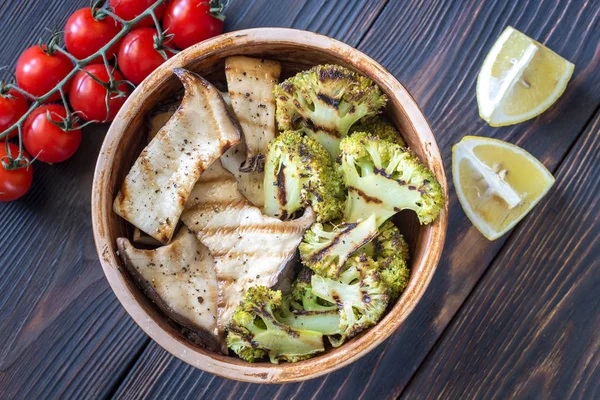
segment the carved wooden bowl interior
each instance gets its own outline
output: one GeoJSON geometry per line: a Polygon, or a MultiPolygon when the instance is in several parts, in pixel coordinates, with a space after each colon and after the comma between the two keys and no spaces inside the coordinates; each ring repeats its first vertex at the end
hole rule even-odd
{"type": "Polygon", "coordinates": [[[116,255],[116,238],[124,236],[131,237],[131,226],[112,212],[112,202],[125,176],[146,142],[146,116],[160,103],[168,100],[182,89],[181,83],[172,73],[172,68],[181,67],[194,71],[224,90],[224,59],[233,55],[245,55],[281,61],[283,79],[318,64],[333,63],[351,68],[373,79],[390,98],[385,113],[402,134],[408,145],[432,170],[443,188],[447,200],[446,180],[441,156],[434,137],[422,113],[406,89],[386,70],[367,56],[349,46],[324,36],[304,31],[275,28],[262,28],[229,33],[204,42],[182,52],[159,68],[135,90],[116,117],[106,137],[98,159],[93,185],[92,214],[95,241],[103,269],[111,287],[127,311],[143,330],[159,344],[177,357],[198,368],[217,375],[237,380],[262,383],[279,383],[309,379],[334,371],[356,360],[370,351],[392,334],[406,319],[424,293],[434,273],[442,251],[447,225],[447,207],[442,211],[438,219],[430,226],[420,226],[412,212],[402,212],[395,217],[395,221],[409,242],[411,249],[411,278],[408,286],[398,301],[377,325],[339,347],[302,362],[273,364],[266,362],[250,364],[233,356],[227,356],[210,351],[188,340],[178,325],[167,319],[133,282],[116,255]]]}

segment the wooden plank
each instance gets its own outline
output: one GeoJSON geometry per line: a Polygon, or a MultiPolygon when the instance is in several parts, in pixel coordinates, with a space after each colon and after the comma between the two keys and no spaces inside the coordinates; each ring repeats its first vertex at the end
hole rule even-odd
{"type": "Polygon", "coordinates": [[[0,398],[76,397],[86,394],[99,396],[108,393],[115,378],[126,371],[132,357],[141,350],[147,339],[141,330],[130,321],[105,281],[96,253],[91,233],[90,206],[90,190],[95,158],[89,155],[98,153],[106,126],[86,130],[82,149],[70,160],[52,167],[36,163],[34,174],[35,181],[33,190],[22,201],[0,205],[0,218],[4,228],[0,249],[0,338],[0,398]]]}
{"type": "MultiPolygon", "coordinates": [[[[0,205],[0,219],[3,225],[0,241],[0,336],[0,398],[80,398],[105,397],[112,392],[149,340],[127,315],[106,283],[97,257],[92,237],[90,215],[90,190],[95,162],[107,125],[86,128],[81,149],[70,161],[53,166],[36,163],[32,190],[21,201],[0,205]]],[[[314,30],[356,44],[386,1],[354,2],[342,8],[326,1],[290,2],[284,9],[272,7],[269,1],[233,0],[228,7],[226,29],[231,30],[266,25],[289,26],[314,30]]],[[[0,24],[11,29],[11,40],[3,42],[2,63],[13,67],[22,49],[37,43],[46,26],[61,28],[71,12],[90,3],[86,0],[58,0],[50,2],[25,0],[17,2],[0,1],[0,24]]]]}
{"type": "MultiPolygon", "coordinates": [[[[414,95],[427,116],[436,134],[448,169],[451,161],[451,145],[467,134],[495,137],[518,144],[542,160],[551,170],[555,170],[600,102],[599,6],[590,2],[574,1],[525,1],[514,2],[492,1],[445,2],[440,0],[423,3],[389,2],[363,41],[358,47],[388,68],[414,95]],[[475,82],[478,70],[487,52],[506,25],[512,25],[538,39],[577,64],[573,81],[557,105],[535,120],[507,128],[491,128],[479,119],[475,97],[475,82]]],[[[358,398],[391,398],[397,396],[417,369],[452,317],[476,284],[505,242],[507,237],[489,243],[471,225],[460,208],[450,181],[451,195],[449,236],[439,269],[427,293],[408,320],[391,339],[356,363],[325,377],[302,383],[277,386],[236,384],[212,377],[181,363],[177,363],[177,372],[173,372],[173,364],[164,369],[166,354],[141,359],[118,393],[135,397],[129,390],[130,386],[142,387],[149,383],[138,371],[144,361],[144,368],[158,372],[151,377],[161,396],[170,394],[166,380],[181,376],[169,384],[182,392],[198,384],[203,393],[226,397],[231,393],[237,398],[358,398]]],[[[200,392],[191,390],[188,395],[195,396],[200,392]]]]}
{"type": "Polygon", "coordinates": [[[225,27],[226,31],[263,27],[285,27],[306,30],[323,34],[355,46],[359,43],[360,39],[368,32],[369,28],[388,0],[352,0],[341,2],[320,0],[290,1],[281,2],[276,6],[272,0],[261,0],[249,1],[233,0],[230,4],[226,13],[227,17],[225,27]]]}
{"type": "Polygon", "coordinates": [[[0,2],[0,25],[10,30],[9,34],[5,33],[5,40],[2,47],[2,58],[0,62],[0,67],[7,66],[9,71],[14,71],[14,66],[21,52],[26,48],[37,44],[39,38],[48,39],[50,32],[45,28],[54,29],[62,29],[69,15],[79,8],[87,6],[90,2],[67,0],[48,2],[27,0],[16,2],[0,2]]]}
{"type": "MultiPolygon", "coordinates": [[[[129,359],[140,351],[147,342],[145,335],[128,317],[107,285],[98,261],[91,233],[90,206],[90,190],[95,162],[107,125],[86,129],[81,149],[70,161],[53,166],[36,163],[33,188],[21,201],[0,205],[0,218],[3,228],[0,238],[0,345],[0,398],[75,398],[103,396],[111,390],[114,379],[126,371],[130,363],[129,359]]],[[[71,12],[87,5],[87,1],[62,1],[44,2],[26,0],[0,3],[0,24],[10,30],[10,40],[5,36],[0,64],[13,70],[21,51],[49,35],[45,27],[62,28],[71,12]]]]}
{"type": "Polygon", "coordinates": [[[591,399],[600,397],[600,263],[600,198],[600,112],[560,168],[555,186],[543,204],[511,238],[501,256],[496,259],[450,325],[441,340],[403,394],[402,398],[518,398],[591,399]]]}

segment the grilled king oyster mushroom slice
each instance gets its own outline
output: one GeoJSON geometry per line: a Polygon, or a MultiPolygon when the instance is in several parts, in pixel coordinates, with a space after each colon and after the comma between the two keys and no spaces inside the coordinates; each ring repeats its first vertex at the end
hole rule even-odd
{"type": "Polygon", "coordinates": [[[281,66],[279,62],[241,56],[235,56],[226,58],[225,65],[225,71],[232,108],[241,126],[243,135],[241,144],[232,149],[222,158],[224,167],[234,174],[239,183],[240,190],[251,203],[258,207],[264,206],[263,179],[264,162],[268,144],[277,134],[275,119],[275,96],[272,91],[278,83],[281,70],[281,66]]]}
{"type": "Polygon", "coordinates": [[[264,163],[264,159],[268,143],[276,136],[275,113],[276,108],[273,90],[278,83],[281,70],[281,66],[279,62],[241,56],[233,56],[225,59],[225,73],[233,110],[239,121],[242,128],[246,153],[246,162],[242,168],[244,172],[262,170],[264,163]]]}
{"type": "Polygon", "coordinates": [[[218,328],[222,333],[245,292],[251,286],[262,285],[270,287],[277,286],[284,280],[288,279],[288,269],[293,267],[296,251],[305,231],[315,222],[315,215],[311,208],[306,208],[303,216],[295,220],[284,221],[262,214],[261,209],[252,205],[245,199],[227,203],[231,197],[231,192],[222,188],[210,194],[207,190],[198,189],[196,197],[190,196],[190,200],[180,219],[195,233],[200,241],[208,247],[215,260],[215,267],[218,286],[218,328]]]}
{"type": "Polygon", "coordinates": [[[217,331],[217,287],[213,258],[207,248],[198,241],[195,235],[183,226],[170,244],[153,250],[141,250],[134,247],[127,238],[117,238],[119,254],[129,272],[150,299],[169,317],[191,331],[190,337],[209,348],[223,351],[223,343],[217,331]]]}
{"type": "Polygon", "coordinates": [[[181,105],[142,152],[128,174],[113,204],[113,211],[140,229],[164,244],[169,242],[191,191],[201,174],[226,151],[240,142],[240,128],[230,114],[226,105],[218,90],[203,78],[187,70],[176,68],[174,72],[184,84],[185,92],[181,105]]]}
{"type": "Polygon", "coordinates": [[[166,108],[158,111],[149,118],[148,121],[149,130],[147,136],[148,143],[151,142],[161,129],[175,113],[175,112],[179,106],[177,103],[173,103],[166,108]]]}
{"type": "Polygon", "coordinates": [[[149,235],[143,232],[138,228],[134,228],[132,242],[139,245],[152,246],[160,246],[163,244],[158,241],[149,235]]]}
{"type": "MultiPolygon", "coordinates": [[[[147,121],[148,127],[147,141],[150,142],[171,117],[175,112],[179,106],[180,101],[176,101],[164,104],[157,107],[151,114],[147,121]]],[[[225,102],[231,110],[231,101],[228,92],[220,92],[225,102]]]]}
{"type": "Polygon", "coordinates": [[[245,151],[242,143],[228,150],[221,158],[222,165],[226,170],[230,172],[236,181],[237,186],[242,195],[254,205],[262,209],[264,206],[264,191],[263,187],[264,177],[264,172],[252,171],[254,172],[243,172],[238,169],[243,166],[246,160],[245,151]]]}
{"type": "Polygon", "coordinates": [[[205,212],[207,216],[211,217],[215,213],[225,209],[230,203],[246,200],[244,196],[238,191],[238,184],[233,175],[222,166],[218,159],[200,176],[189,197],[184,210],[184,214],[192,209],[197,213],[201,213],[205,212]]]}

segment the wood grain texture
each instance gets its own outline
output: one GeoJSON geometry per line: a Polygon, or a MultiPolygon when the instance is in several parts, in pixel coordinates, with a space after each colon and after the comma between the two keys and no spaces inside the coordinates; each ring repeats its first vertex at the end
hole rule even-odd
{"type": "Polygon", "coordinates": [[[338,1],[314,0],[306,0],[302,1],[290,0],[282,1],[276,4],[271,0],[256,0],[252,1],[232,0],[226,11],[225,31],[230,31],[261,27],[283,27],[301,29],[323,34],[354,46],[358,44],[362,37],[367,33],[388,0],[346,0],[342,3],[338,1]]]}
{"type": "MultiPolygon", "coordinates": [[[[92,239],[90,215],[90,190],[95,162],[107,125],[85,129],[82,147],[70,161],[53,166],[36,163],[32,190],[20,201],[6,204],[0,202],[0,217],[3,227],[0,239],[0,398],[95,398],[109,395],[149,340],[123,310],[104,279],[92,239]]],[[[227,11],[226,29],[265,25],[291,26],[313,30],[356,44],[385,1],[353,2],[350,7],[335,7],[327,1],[292,2],[284,9],[269,7],[267,1],[250,1],[232,0],[227,11]]],[[[0,24],[11,29],[10,40],[3,41],[0,65],[14,66],[21,51],[47,34],[45,27],[60,29],[74,10],[90,5],[87,0],[58,0],[50,2],[25,0],[17,2],[0,1],[0,24]]]]}
{"type": "Polygon", "coordinates": [[[554,187],[543,204],[512,236],[501,256],[496,259],[465,303],[426,362],[403,394],[401,398],[533,398],[556,399],[600,399],[600,262],[600,198],[600,112],[561,166],[554,187]]]}
{"type": "Polygon", "coordinates": [[[97,154],[105,126],[87,130],[83,147],[71,160],[53,167],[37,164],[34,171],[35,187],[22,201],[0,205],[0,216],[4,229],[0,249],[0,352],[0,398],[79,397],[84,394],[100,396],[109,392],[114,379],[126,371],[131,360],[146,342],[145,335],[138,327],[131,323],[107,284],[100,268],[91,234],[90,205],[90,190],[94,164],[91,154],[97,154]]]}
{"type": "MultiPolygon", "coordinates": [[[[144,333],[131,322],[106,283],[99,265],[91,233],[90,206],[90,192],[95,162],[107,125],[86,129],[80,151],[69,161],[53,166],[36,163],[33,189],[21,201],[0,205],[0,220],[3,224],[3,231],[0,235],[0,368],[0,398],[65,398],[100,397],[111,392],[114,379],[125,373],[131,361],[147,342],[144,333]]],[[[61,29],[70,13],[87,5],[86,0],[44,2],[34,1],[4,2],[0,3],[0,24],[11,29],[10,40],[3,40],[0,65],[13,69],[21,51],[49,35],[45,27],[61,29]]]]}
{"type": "MultiPolygon", "coordinates": [[[[450,145],[466,134],[493,136],[514,142],[528,149],[554,171],[598,103],[599,83],[599,29],[597,1],[445,2],[390,2],[359,47],[391,70],[416,97],[429,119],[449,167],[450,145]],[[576,63],[574,80],[558,105],[537,119],[511,128],[491,129],[478,119],[474,93],[475,75],[488,49],[507,23],[531,35],[576,63]]],[[[33,190],[21,202],[0,205],[0,219],[5,224],[0,239],[1,312],[0,317],[0,392],[8,397],[93,397],[107,393],[146,339],[120,307],[102,277],[93,246],[89,224],[89,190],[92,170],[104,127],[88,130],[82,149],[72,161],[52,167],[37,165],[33,190]]],[[[451,230],[456,236],[449,238],[445,255],[429,293],[408,322],[394,337],[354,365],[330,376],[301,384],[278,386],[245,385],[216,378],[183,364],[154,345],[148,347],[118,394],[139,399],[143,394],[180,395],[184,397],[226,397],[333,398],[384,398],[399,393],[506,240],[488,244],[469,224],[453,196],[451,207],[451,230]]],[[[254,7],[251,1],[231,1],[227,29],[269,25],[316,30],[356,45],[383,3],[358,2],[339,11],[334,2],[288,2],[286,10],[254,7]],[[329,7],[329,15],[318,8],[329,7]],[[337,16],[355,9],[352,15],[337,16]]],[[[44,26],[52,26],[55,18],[64,22],[69,11],[87,5],[87,1],[24,2],[0,2],[0,23],[16,28],[2,47],[1,65],[13,65],[21,49],[36,42],[44,26]]]]}
{"type": "MultiPolygon", "coordinates": [[[[451,163],[451,145],[467,134],[494,137],[520,145],[544,162],[549,169],[555,171],[600,102],[600,28],[599,19],[600,7],[597,3],[580,1],[530,1],[508,2],[490,0],[462,2],[389,2],[358,47],[388,68],[413,94],[427,116],[440,145],[448,171],[451,163]],[[512,25],[544,43],[576,64],[573,80],[558,104],[540,117],[514,127],[490,128],[478,116],[475,94],[475,82],[478,70],[487,52],[506,25],[512,25]]],[[[176,364],[177,372],[173,372],[174,365],[167,363],[170,356],[162,352],[150,355],[145,353],[145,369],[155,371],[151,379],[155,390],[150,397],[168,395],[171,388],[192,397],[204,392],[223,399],[233,393],[234,398],[392,398],[399,394],[443,332],[449,322],[506,242],[507,237],[489,243],[471,225],[462,211],[451,186],[450,226],[446,249],[434,280],[423,300],[402,328],[391,338],[370,354],[352,365],[325,377],[302,383],[279,386],[266,386],[239,384],[208,376],[184,364],[176,364]]],[[[136,365],[119,391],[119,395],[135,397],[135,390],[130,391],[130,387],[143,387],[149,382],[139,370],[141,363],[136,365]]]]}

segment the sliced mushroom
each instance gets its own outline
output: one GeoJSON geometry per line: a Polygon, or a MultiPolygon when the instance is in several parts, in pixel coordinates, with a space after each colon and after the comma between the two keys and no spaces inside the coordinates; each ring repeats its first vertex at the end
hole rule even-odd
{"type": "Polygon", "coordinates": [[[223,98],[223,99],[229,108],[232,109],[232,105],[230,96],[228,92],[220,92],[220,93],[223,98]]]}
{"type": "Polygon", "coordinates": [[[213,259],[207,248],[198,241],[195,235],[183,226],[178,234],[169,245],[152,250],[138,250],[125,238],[116,239],[119,253],[128,271],[150,299],[170,318],[193,332],[191,338],[200,339],[201,344],[214,350],[223,350],[223,344],[217,329],[217,285],[213,259]]]}
{"type": "Polygon", "coordinates": [[[226,58],[225,69],[232,108],[240,123],[243,132],[242,143],[228,151],[222,158],[223,166],[233,174],[237,180],[241,193],[254,205],[261,208],[264,204],[263,181],[264,159],[268,144],[277,134],[275,122],[275,97],[273,93],[273,88],[278,82],[282,66],[277,62],[261,59],[239,56],[226,58]]]}
{"type": "Polygon", "coordinates": [[[243,200],[224,207],[212,209],[204,207],[192,206],[182,214],[182,220],[197,236],[200,241],[208,247],[215,260],[215,267],[218,285],[218,327],[221,333],[229,321],[244,292],[250,287],[256,285],[275,286],[288,277],[287,271],[292,265],[296,251],[305,231],[315,222],[315,216],[311,208],[307,208],[303,216],[293,221],[283,221],[262,214],[260,209],[243,200]]]}
{"type": "Polygon", "coordinates": [[[165,125],[168,121],[175,113],[179,105],[175,103],[169,108],[157,112],[152,116],[148,119],[149,130],[147,136],[148,143],[152,141],[157,134],[165,125]]]}
{"type": "Polygon", "coordinates": [[[212,213],[225,209],[230,203],[245,200],[244,196],[239,192],[237,182],[231,173],[222,167],[220,160],[217,160],[202,174],[191,192],[184,210],[184,214],[188,211],[193,209],[195,213],[208,213],[205,215],[212,215],[212,213]]]}
{"type": "MultiPolygon", "coordinates": [[[[147,135],[147,139],[148,143],[153,139],[161,128],[162,128],[175,112],[179,106],[180,101],[176,101],[160,105],[154,110],[148,120],[148,126],[149,130],[147,135]]],[[[230,110],[231,112],[231,100],[228,92],[220,92],[225,102],[230,110]]]]}
{"type": "Polygon", "coordinates": [[[264,177],[264,172],[252,171],[254,172],[241,172],[240,169],[243,166],[246,159],[245,151],[242,143],[234,147],[225,153],[221,158],[222,166],[232,174],[237,183],[238,188],[245,198],[249,200],[253,205],[262,209],[264,205],[264,191],[263,187],[264,177]]]}
{"type": "Polygon", "coordinates": [[[142,152],[128,174],[115,200],[113,208],[116,213],[163,244],[169,242],[191,191],[201,174],[226,151],[240,142],[240,128],[232,118],[218,90],[206,80],[195,74],[186,70],[177,68],[173,70],[184,85],[185,93],[180,107],[142,152]]]}
{"type": "Polygon", "coordinates": [[[132,241],[136,244],[148,246],[160,246],[163,244],[158,241],[149,235],[143,232],[138,228],[134,228],[133,237],[132,241]]]}
{"type": "Polygon", "coordinates": [[[280,62],[241,56],[235,56],[226,58],[225,65],[225,71],[228,89],[231,99],[232,108],[242,128],[246,153],[246,162],[242,168],[243,172],[262,171],[264,164],[264,157],[268,143],[276,136],[275,113],[275,97],[273,90],[278,83],[281,70],[280,62]]]}

